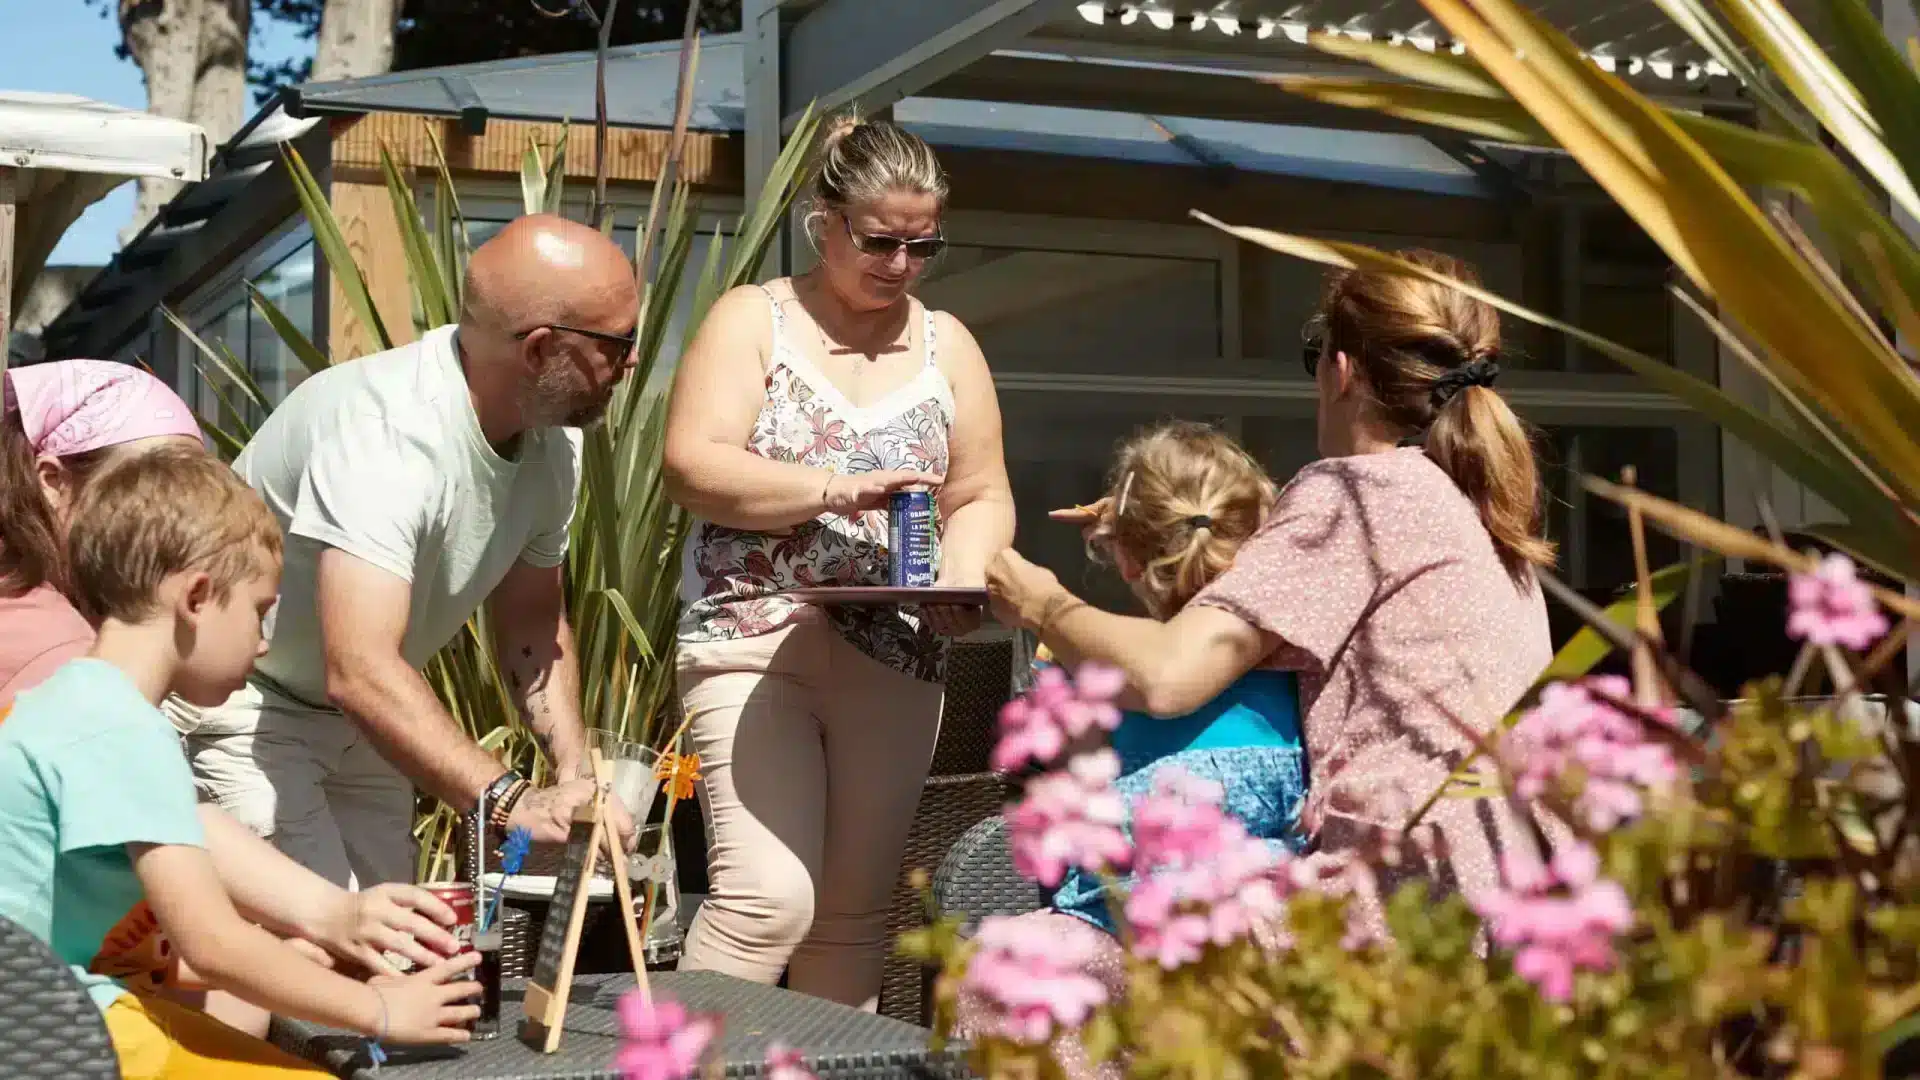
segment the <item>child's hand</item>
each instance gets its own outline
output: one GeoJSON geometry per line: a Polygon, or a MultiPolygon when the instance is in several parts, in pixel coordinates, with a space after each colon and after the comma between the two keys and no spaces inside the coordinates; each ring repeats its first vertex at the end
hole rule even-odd
{"type": "Polygon", "coordinates": [[[1088,505],[1054,510],[1049,512],[1050,520],[1065,524],[1079,525],[1083,538],[1091,542],[1096,529],[1112,515],[1114,501],[1112,496],[1105,496],[1088,505]]]}
{"type": "Polygon", "coordinates": [[[339,893],[338,903],[320,925],[313,941],[330,953],[353,962],[375,974],[398,975],[384,954],[389,952],[405,957],[421,968],[430,967],[455,950],[456,942],[447,929],[455,923],[455,912],[432,894],[413,885],[383,884],[362,891],[339,893]]]}
{"type": "Polygon", "coordinates": [[[1075,524],[1087,527],[1096,524],[1111,511],[1113,500],[1111,496],[1105,496],[1088,505],[1076,505],[1070,508],[1058,509],[1049,512],[1049,518],[1054,521],[1069,524],[1075,524]]]}
{"type": "Polygon", "coordinates": [[[471,1033],[460,1026],[476,1019],[480,1012],[478,1004],[462,1004],[478,997],[482,990],[478,980],[463,977],[480,963],[478,952],[465,952],[407,977],[379,977],[369,984],[380,996],[384,1009],[385,1029],[374,1032],[376,1037],[404,1045],[448,1044],[469,1041],[471,1033]]]}

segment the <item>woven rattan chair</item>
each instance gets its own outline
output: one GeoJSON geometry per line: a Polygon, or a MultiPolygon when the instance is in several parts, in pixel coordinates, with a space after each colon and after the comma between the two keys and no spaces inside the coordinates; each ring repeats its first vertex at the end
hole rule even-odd
{"type": "Polygon", "coordinates": [[[13,1080],[120,1080],[122,1074],[101,1013],[72,971],[37,937],[4,917],[0,917],[0,1075],[13,1080]]]}
{"type": "MultiPolygon", "coordinates": [[[[1021,877],[1014,869],[1004,817],[996,813],[973,824],[952,846],[933,875],[932,890],[935,907],[942,916],[961,916],[966,934],[972,932],[982,918],[993,915],[1016,916],[1044,908],[1047,899],[1038,885],[1021,877]]],[[[932,1023],[933,981],[937,973],[930,968],[921,970],[920,1001],[922,1012],[918,1022],[927,1027],[932,1023]]]]}
{"type": "Polygon", "coordinates": [[[1015,872],[1004,818],[996,814],[970,827],[952,847],[934,875],[932,887],[936,904],[943,915],[962,915],[969,929],[988,915],[1020,915],[1041,909],[1046,901],[1039,886],[1015,872]]]}
{"type": "MultiPolygon", "coordinates": [[[[929,777],[920,799],[888,910],[887,931],[890,942],[902,933],[926,925],[925,898],[910,884],[914,870],[935,871],[956,840],[977,822],[998,814],[1012,793],[1007,779],[988,771],[988,759],[996,736],[999,711],[1011,695],[1014,649],[1010,640],[957,643],[949,660],[945,706],[929,777]]],[[[924,1023],[925,981],[920,964],[907,958],[890,955],[884,966],[879,1011],[884,1015],[912,1023],[924,1023]]]]}
{"type": "MultiPolygon", "coordinates": [[[[887,941],[895,941],[900,934],[927,925],[925,895],[912,887],[911,878],[916,869],[933,875],[957,840],[983,819],[997,819],[1013,790],[1006,778],[994,773],[930,778],[922,794],[888,912],[887,941]]],[[[925,1011],[924,982],[918,961],[890,954],[884,965],[879,1011],[884,1015],[913,1023],[923,1023],[925,1011]]]]}

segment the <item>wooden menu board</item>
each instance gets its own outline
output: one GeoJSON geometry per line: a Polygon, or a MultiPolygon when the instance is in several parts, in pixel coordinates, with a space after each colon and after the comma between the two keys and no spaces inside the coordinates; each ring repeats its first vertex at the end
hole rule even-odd
{"type": "Polygon", "coordinates": [[[609,860],[618,905],[625,924],[637,982],[645,987],[644,953],[634,919],[632,896],[626,867],[615,833],[607,826],[605,811],[610,783],[610,769],[596,748],[589,751],[597,790],[590,802],[575,810],[563,862],[559,868],[524,1002],[526,1020],[520,1034],[525,1042],[544,1053],[554,1053],[559,1046],[589,895],[587,883],[591,878],[593,865],[604,851],[609,860]]]}

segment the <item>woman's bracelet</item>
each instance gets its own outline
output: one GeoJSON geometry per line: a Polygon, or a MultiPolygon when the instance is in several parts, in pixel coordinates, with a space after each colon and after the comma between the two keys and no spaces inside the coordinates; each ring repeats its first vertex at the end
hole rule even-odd
{"type": "Polygon", "coordinates": [[[374,1036],[376,1042],[384,1041],[389,1036],[389,1017],[387,1003],[383,993],[378,986],[368,984],[369,988],[375,994],[378,1007],[378,1019],[374,1036]]]}
{"type": "Polygon", "coordinates": [[[1082,606],[1086,606],[1085,602],[1063,589],[1056,597],[1050,600],[1035,628],[1036,636],[1044,637],[1050,626],[1066,613],[1082,606]]]}

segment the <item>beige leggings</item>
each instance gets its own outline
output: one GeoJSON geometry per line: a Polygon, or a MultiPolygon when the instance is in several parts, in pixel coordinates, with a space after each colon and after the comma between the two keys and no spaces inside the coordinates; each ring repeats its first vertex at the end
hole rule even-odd
{"type": "Polygon", "coordinates": [[[771,985],[788,969],[788,988],[870,1010],[876,1006],[886,954],[885,919],[903,850],[935,746],[944,689],[883,665],[847,643],[818,612],[808,611],[793,625],[760,637],[679,646],[678,680],[693,749],[700,755],[704,808],[713,841],[709,857],[711,891],[689,930],[680,970],[712,970],[771,985]]]}

